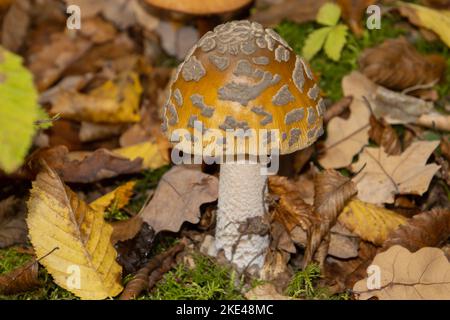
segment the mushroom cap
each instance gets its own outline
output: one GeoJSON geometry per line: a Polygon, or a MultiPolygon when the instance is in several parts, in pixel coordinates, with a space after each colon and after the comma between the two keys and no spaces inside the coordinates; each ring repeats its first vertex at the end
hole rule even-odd
{"type": "MultiPolygon", "coordinates": [[[[279,138],[271,143],[276,143],[280,154],[286,154],[305,148],[315,142],[323,132],[323,115],[325,108],[316,80],[308,65],[300,56],[296,55],[286,42],[273,30],[264,28],[258,23],[246,21],[233,21],[218,26],[204,35],[188,54],[184,62],[179,65],[170,84],[170,96],[164,108],[163,129],[171,140],[176,129],[187,129],[190,134],[178,137],[181,141],[195,143],[196,131],[201,130],[205,133],[212,129],[222,132],[225,138],[227,129],[253,129],[257,131],[277,129],[279,138]],[[201,121],[202,129],[196,127],[194,121],[201,121]]],[[[212,143],[221,144],[225,141],[216,138],[203,141],[203,148],[212,143]]],[[[246,147],[246,154],[256,154],[246,147]]],[[[198,154],[186,148],[182,148],[185,152],[198,154]]]]}
{"type": "Polygon", "coordinates": [[[146,0],[147,3],[156,7],[167,10],[176,11],[182,13],[197,15],[203,15],[224,13],[236,10],[245,6],[253,0],[146,0]]]}

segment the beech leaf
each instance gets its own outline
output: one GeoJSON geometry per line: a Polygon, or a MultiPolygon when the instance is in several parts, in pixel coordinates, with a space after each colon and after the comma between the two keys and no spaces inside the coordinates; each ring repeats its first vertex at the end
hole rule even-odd
{"type": "Polygon", "coordinates": [[[121,266],[115,261],[117,254],[110,240],[113,230],[112,226],[104,221],[102,212],[97,212],[84,202],[79,199],[75,193],[66,186],[54,171],[44,164],[44,170],[39,174],[34,182],[28,206],[29,211],[27,221],[31,241],[37,257],[51,275],[57,284],[83,299],[103,299],[116,296],[122,291],[121,280],[121,266]],[[67,278],[77,271],[80,281],[74,284],[67,278]]]}

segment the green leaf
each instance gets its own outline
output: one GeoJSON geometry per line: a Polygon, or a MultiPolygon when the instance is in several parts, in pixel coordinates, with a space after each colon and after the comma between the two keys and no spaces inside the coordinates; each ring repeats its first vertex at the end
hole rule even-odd
{"type": "Polygon", "coordinates": [[[17,169],[22,163],[32,142],[32,140],[35,130],[35,122],[41,114],[39,110],[38,99],[38,94],[34,86],[32,75],[22,64],[22,58],[8,51],[0,46],[0,142],[0,168],[6,172],[10,173],[17,169]]]}
{"type": "Polygon", "coordinates": [[[325,43],[324,49],[327,56],[331,59],[335,61],[339,61],[340,59],[342,50],[346,42],[346,39],[348,28],[346,25],[340,24],[334,27],[333,27],[328,36],[325,43]]]}
{"type": "Polygon", "coordinates": [[[320,9],[315,20],[319,23],[323,25],[330,26],[335,26],[339,20],[339,19],[341,15],[341,9],[337,4],[331,3],[325,3],[320,9]]]}
{"type": "Polygon", "coordinates": [[[320,51],[324,44],[326,39],[330,32],[332,28],[333,27],[325,27],[320,29],[316,30],[309,34],[305,42],[305,44],[302,50],[302,55],[308,60],[310,60],[320,51]]]}

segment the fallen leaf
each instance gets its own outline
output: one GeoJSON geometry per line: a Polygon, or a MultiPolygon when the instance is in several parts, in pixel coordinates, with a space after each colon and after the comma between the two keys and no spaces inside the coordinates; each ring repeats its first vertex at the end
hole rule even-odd
{"type": "Polygon", "coordinates": [[[292,271],[288,263],[290,259],[291,255],[287,252],[276,250],[269,250],[266,256],[263,268],[260,272],[260,278],[263,280],[269,281],[275,285],[280,292],[284,292],[284,291],[292,277],[292,271]]]}
{"type": "Polygon", "coordinates": [[[0,294],[7,295],[11,295],[28,291],[30,291],[43,284],[41,282],[38,278],[39,264],[35,261],[30,261],[24,265],[13,270],[5,274],[0,275],[0,294]]]}
{"type": "Polygon", "coordinates": [[[349,108],[354,98],[350,96],[346,96],[348,97],[345,97],[328,107],[324,115],[324,120],[323,118],[324,123],[328,123],[331,119],[340,115],[349,108]]]}
{"type": "Polygon", "coordinates": [[[400,2],[399,5],[400,14],[408,18],[410,22],[420,27],[424,27],[433,31],[440,36],[441,40],[448,46],[450,47],[450,10],[437,10],[430,8],[411,3],[400,2]]]}
{"type": "Polygon", "coordinates": [[[374,82],[387,88],[399,91],[419,85],[426,85],[440,80],[446,68],[446,63],[444,58],[439,55],[430,55],[426,56],[419,53],[412,44],[411,44],[403,37],[395,39],[388,39],[376,47],[365,49],[359,58],[359,64],[361,72],[374,82]]]}
{"type": "Polygon", "coordinates": [[[81,142],[90,142],[109,138],[120,135],[124,129],[124,126],[115,124],[100,124],[88,122],[82,122],[79,133],[79,138],[81,142]]]}
{"type": "Polygon", "coordinates": [[[148,142],[138,144],[118,149],[113,150],[113,153],[119,155],[128,159],[131,161],[135,161],[142,158],[142,169],[156,169],[164,166],[170,164],[169,151],[169,144],[165,144],[148,142]]]}
{"type": "Polygon", "coordinates": [[[416,215],[407,222],[391,233],[383,246],[384,250],[395,245],[399,245],[407,249],[412,252],[415,252],[424,247],[439,247],[445,244],[445,243],[450,236],[450,211],[447,209],[434,209],[416,215]]]}
{"type": "MultiPolygon", "coordinates": [[[[316,175],[314,180],[315,184],[314,213],[315,219],[308,231],[308,239],[303,264],[305,266],[309,264],[313,259],[316,252],[322,245],[325,249],[323,251],[325,255],[328,253],[328,245],[326,242],[322,243],[325,237],[329,239],[329,234],[330,230],[336,222],[339,214],[343,209],[347,201],[356,194],[357,190],[353,182],[348,178],[343,176],[336,171],[332,170],[326,170],[316,175]]],[[[323,264],[324,256],[317,260],[323,264]]]]}
{"type": "Polygon", "coordinates": [[[372,204],[363,202],[357,199],[352,199],[345,207],[337,220],[350,230],[366,241],[370,241],[376,245],[382,245],[392,231],[396,230],[399,226],[406,223],[407,219],[401,215],[381,207],[376,206],[372,204]]]}
{"type": "Polygon", "coordinates": [[[285,0],[272,5],[264,10],[257,10],[251,15],[250,19],[258,22],[266,26],[274,26],[285,20],[290,20],[298,23],[302,23],[310,21],[314,21],[319,10],[322,5],[328,1],[325,0],[285,0]]]}
{"type": "Polygon", "coordinates": [[[30,156],[27,167],[23,169],[21,175],[32,179],[41,168],[41,160],[46,161],[49,166],[58,173],[62,180],[66,182],[83,183],[89,183],[117,176],[123,174],[135,173],[141,171],[142,167],[142,159],[138,158],[132,161],[119,155],[105,149],[99,149],[93,152],[88,152],[80,154],[76,152],[69,153],[67,147],[63,146],[55,147],[38,150],[30,156]]]}
{"type": "Polygon", "coordinates": [[[337,0],[337,4],[341,7],[343,19],[344,19],[351,29],[353,33],[359,36],[362,36],[364,30],[362,18],[363,18],[366,12],[367,8],[371,5],[376,3],[376,0],[337,0]]]}
{"type": "Polygon", "coordinates": [[[414,253],[409,252],[408,250],[396,244],[387,251],[378,254],[371,264],[379,268],[381,277],[379,289],[369,289],[368,286],[370,279],[364,279],[356,283],[352,290],[357,294],[359,300],[365,300],[375,296],[381,300],[446,300],[450,299],[450,264],[442,250],[435,248],[425,247],[414,253]]]}
{"type": "Polygon", "coordinates": [[[56,98],[51,110],[51,114],[58,114],[67,119],[82,121],[113,123],[136,122],[140,120],[139,112],[140,95],[141,97],[142,89],[138,76],[135,72],[121,74],[114,80],[109,80],[99,87],[93,90],[88,94],[84,94],[76,92],[63,92],[56,98]]]}
{"type": "Polygon", "coordinates": [[[142,227],[143,223],[142,218],[137,215],[125,220],[112,222],[113,231],[111,237],[111,244],[115,244],[120,241],[122,242],[133,238],[139,233],[142,227]]]}
{"type": "Polygon", "coordinates": [[[396,194],[414,194],[421,195],[426,191],[433,176],[441,166],[434,164],[426,165],[427,160],[433,151],[438,145],[440,141],[418,141],[411,144],[401,155],[395,156],[390,156],[381,148],[366,147],[360,155],[358,161],[351,166],[352,172],[359,172],[352,180],[357,184],[358,192],[358,198],[365,202],[377,204],[386,203],[393,203],[396,194]]]}
{"type": "Polygon", "coordinates": [[[327,126],[327,138],[324,144],[324,148],[321,152],[318,159],[321,166],[327,169],[345,167],[351,164],[354,156],[367,144],[369,139],[368,132],[370,128],[369,121],[370,112],[363,100],[366,90],[370,90],[374,85],[361,74],[357,72],[353,72],[349,75],[344,77],[342,81],[342,87],[345,96],[353,96],[353,100],[350,106],[350,115],[348,119],[336,117],[330,120],[327,126]]]}
{"type": "Polygon", "coordinates": [[[0,248],[5,248],[16,244],[27,243],[27,233],[28,233],[25,220],[26,210],[25,202],[18,199],[13,196],[7,198],[0,201],[0,248]]]}
{"type": "Polygon", "coordinates": [[[372,140],[384,149],[385,152],[390,155],[397,155],[401,153],[401,143],[398,135],[394,128],[382,119],[377,120],[375,116],[371,115],[370,120],[370,125],[369,136],[371,140],[372,140]]]}
{"type": "Polygon", "coordinates": [[[162,177],[152,199],[145,209],[141,213],[142,219],[150,225],[157,233],[164,230],[178,232],[182,224],[186,221],[195,224],[199,222],[200,214],[199,209],[201,204],[216,201],[218,196],[218,179],[214,176],[205,174],[198,170],[193,170],[180,166],[175,166],[162,177]]]}
{"type": "Polygon", "coordinates": [[[82,35],[89,39],[96,44],[100,44],[105,42],[110,41],[116,36],[117,32],[113,25],[105,21],[99,17],[95,17],[88,19],[84,19],[82,22],[82,28],[79,30],[82,35]]]}
{"type": "Polygon", "coordinates": [[[130,181],[118,187],[112,191],[106,194],[95,200],[89,204],[95,211],[99,212],[103,212],[112,205],[117,209],[121,209],[127,205],[133,193],[133,190],[136,183],[135,181],[130,181]]]}
{"type": "Polygon", "coordinates": [[[266,283],[255,287],[248,291],[244,295],[247,300],[292,300],[292,298],[281,294],[277,291],[274,285],[270,283],[266,283]]]}
{"type": "Polygon", "coordinates": [[[91,46],[91,42],[80,37],[76,39],[71,38],[68,34],[62,33],[55,33],[50,36],[50,43],[46,45],[29,56],[29,68],[35,76],[35,81],[39,91],[44,91],[54,84],[68,67],[87,52],[91,46]]]}
{"type": "Polygon", "coordinates": [[[53,170],[44,165],[44,170],[37,177],[32,189],[28,207],[29,211],[27,221],[31,241],[37,257],[51,275],[57,284],[83,299],[103,299],[116,296],[122,291],[121,280],[121,268],[115,260],[117,255],[110,241],[113,230],[112,226],[105,222],[102,213],[94,210],[87,204],[79,199],[76,194],[67,187],[53,170]],[[80,279],[79,287],[71,283],[68,278],[78,267],[80,279]],[[47,254],[56,248],[59,248],[50,255],[47,254]]]}
{"type": "Polygon", "coordinates": [[[37,92],[33,84],[32,74],[22,65],[22,58],[4,49],[0,45],[0,98],[2,102],[2,106],[0,109],[0,143],[1,147],[0,158],[0,169],[2,169],[7,173],[11,173],[17,169],[22,163],[31,145],[33,136],[35,131],[35,123],[42,114],[39,106],[37,102],[38,98],[37,92]]]}
{"type": "Polygon", "coordinates": [[[21,48],[24,42],[25,38],[27,34],[30,23],[30,18],[32,6],[29,0],[15,0],[10,7],[3,19],[1,38],[1,43],[3,47],[11,51],[16,52],[21,48]]]}

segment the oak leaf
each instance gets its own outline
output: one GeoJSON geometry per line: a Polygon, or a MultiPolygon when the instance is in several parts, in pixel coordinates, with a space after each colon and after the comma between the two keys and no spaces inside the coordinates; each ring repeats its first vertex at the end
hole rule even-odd
{"type": "Polygon", "coordinates": [[[369,122],[370,111],[365,104],[363,98],[367,90],[370,90],[375,85],[369,81],[361,73],[354,72],[342,79],[342,87],[345,96],[353,96],[353,100],[350,106],[350,115],[348,119],[337,117],[330,120],[327,127],[327,138],[324,144],[324,148],[319,156],[319,162],[321,166],[328,169],[345,167],[351,164],[354,155],[360,152],[363,147],[367,144],[369,139],[368,132],[370,127],[369,122]]]}
{"type": "Polygon", "coordinates": [[[450,236],[450,210],[446,209],[434,209],[413,216],[410,220],[391,233],[386,241],[383,245],[383,249],[386,249],[394,245],[400,245],[412,252],[414,252],[424,247],[439,247],[445,244],[445,243],[450,236]]]}
{"type": "Polygon", "coordinates": [[[408,250],[396,244],[387,251],[378,254],[373,261],[371,265],[378,266],[381,276],[379,289],[369,289],[368,286],[369,279],[364,279],[359,281],[354,285],[353,290],[361,300],[369,299],[374,296],[381,300],[390,300],[394,299],[399,300],[445,300],[450,299],[450,264],[442,250],[435,248],[425,247],[414,253],[409,252],[408,250]]]}
{"type": "Polygon", "coordinates": [[[372,204],[363,202],[357,199],[352,199],[343,210],[339,216],[338,221],[350,230],[357,234],[361,239],[372,242],[377,245],[382,245],[390,233],[401,225],[406,223],[407,219],[399,214],[381,207],[376,206],[372,204]]]}
{"type": "Polygon", "coordinates": [[[117,256],[116,252],[110,240],[113,229],[103,218],[103,214],[94,210],[87,204],[79,199],[75,193],[66,186],[54,171],[44,164],[44,170],[39,174],[34,182],[28,205],[29,211],[27,221],[31,241],[37,257],[51,275],[57,284],[83,299],[103,299],[116,296],[122,291],[121,280],[121,268],[115,260],[117,256]],[[72,284],[67,278],[78,270],[79,282],[72,284]]]}
{"type": "Polygon", "coordinates": [[[395,156],[390,156],[381,148],[376,148],[366,147],[360,155],[359,160],[350,167],[353,172],[359,172],[352,180],[357,184],[358,192],[358,198],[365,202],[377,204],[394,202],[395,195],[400,194],[412,194],[421,195],[426,191],[433,176],[441,166],[434,164],[426,165],[427,160],[433,151],[438,145],[440,141],[418,141],[411,144],[401,155],[395,156]]]}
{"type": "Polygon", "coordinates": [[[203,173],[200,171],[187,168],[183,166],[175,166],[162,177],[152,199],[141,214],[142,219],[152,227],[156,233],[165,230],[174,232],[178,232],[182,224],[186,221],[194,224],[199,222],[200,214],[200,206],[205,203],[216,201],[218,196],[218,179],[214,176],[203,173]]]}

